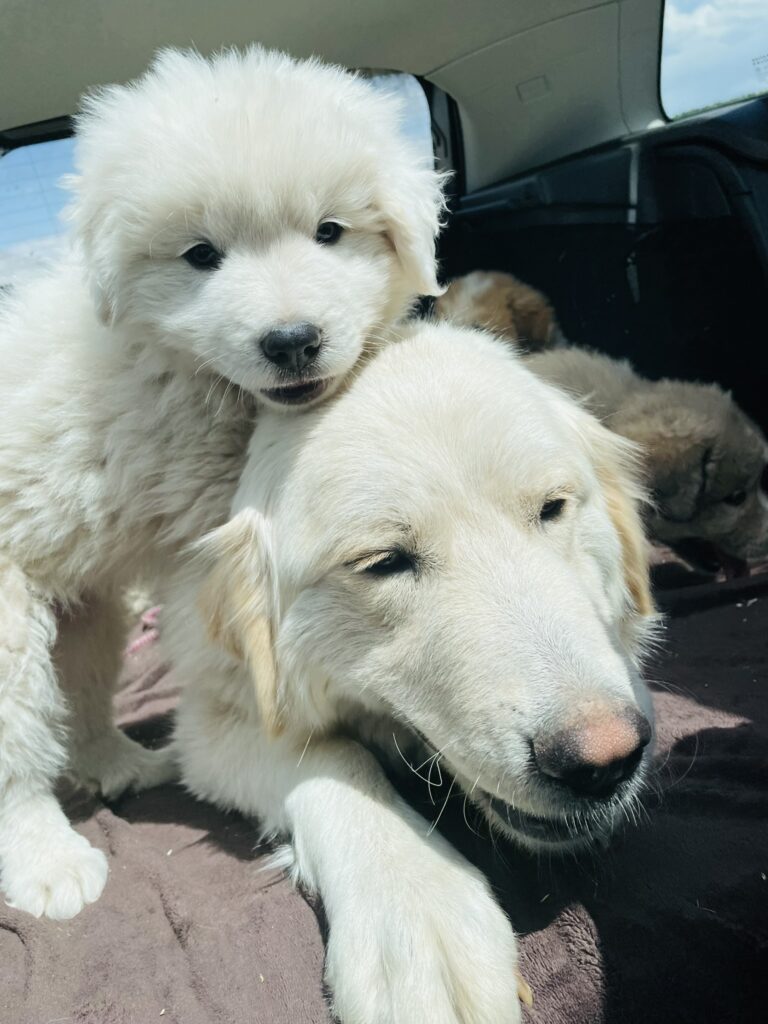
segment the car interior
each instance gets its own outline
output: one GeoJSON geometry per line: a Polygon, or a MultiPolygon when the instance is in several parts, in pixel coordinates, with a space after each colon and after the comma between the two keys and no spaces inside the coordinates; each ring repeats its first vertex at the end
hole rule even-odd
{"type": "Polygon", "coordinates": [[[429,102],[437,163],[452,172],[450,218],[440,246],[443,275],[448,278],[479,268],[509,270],[543,291],[552,300],[567,339],[630,360],[642,374],[719,381],[763,428],[768,427],[762,392],[768,358],[765,346],[753,343],[768,266],[768,103],[761,97],[668,123],[659,94],[662,0],[527,0],[513,4],[479,0],[469,8],[457,0],[357,4],[353,18],[344,0],[325,0],[322,18],[312,3],[261,4],[257,21],[240,2],[222,2],[212,20],[204,3],[185,3],[182,20],[174,2],[145,4],[146,19],[116,1],[102,0],[95,18],[89,0],[72,0],[65,15],[46,3],[1,5],[5,38],[18,40],[0,65],[0,147],[5,150],[68,135],[81,93],[99,84],[138,74],[159,46],[188,39],[201,51],[258,41],[304,56],[316,54],[352,67],[403,71],[419,77],[429,102]]]}
{"type": "MultiPolygon", "coordinates": [[[[0,0],[0,155],[69,136],[81,93],[98,85],[135,77],[163,45],[193,45],[202,52],[255,42],[377,73],[402,72],[418,80],[428,103],[432,144],[438,166],[450,172],[448,213],[438,252],[444,281],[477,269],[509,271],[548,296],[567,341],[626,359],[644,376],[719,383],[767,434],[768,349],[761,311],[768,292],[768,95],[759,95],[675,119],[666,116],[659,89],[664,0],[322,0],[205,3],[201,0],[68,0],[0,0]]],[[[600,863],[540,863],[496,842],[468,817],[460,799],[448,804],[439,826],[487,873],[522,940],[522,969],[535,999],[524,1019],[541,1024],[756,1022],[764,1013],[766,840],[768,741],[766,727],[768,562],[740,580],[690,569],[658,578],[657,602],[668,618],[648,668],[659,715],[660,776],[644,822],[600,863]]],[[[201,807],[179,789],[164,788],[107,806],[75,794],[68,807],[112,836],[127,868],[106,922],[96,923],[101,903],[62,929],[39,922],[0,925],[0,1007],[7,989],[7,1024],[62,1017],[87,1024],[156,1019],[198,1022],[258,1020],[278,1024],[332,1021],[322,988],[323,912],[273,874],[255,874],[269,856],[240,819],[201,807]],[[206,928],[239,950],[228,964],[206,928]],[[211,877],[223,886],[215,900],[201,895],[211,877]],[[246,887],[261,894],[258,908],[239,894],[246,887]],[[177,864],[171,853],[186,843],[191,854],[177,864]]],[[[155,620],[138,625],[119,706],[131,735],[151,743],[166,734],[175,681],[151,657],[155,620]]],[[[429,816],[438,813],[413,777],[403,790],[429,816]]]]}

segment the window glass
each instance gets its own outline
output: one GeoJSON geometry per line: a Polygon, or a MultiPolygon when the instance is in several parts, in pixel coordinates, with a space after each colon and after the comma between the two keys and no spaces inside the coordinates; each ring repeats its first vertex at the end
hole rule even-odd
{"type": "Polygon", "coordinates": [[[398,72],[377,72],[364,72],[369,80],[375,87],[387,92],[397,94],[403,103],[404,117],[402,125],[403,132],[414,145],[415,149],[430,161],[434,158],[430,111],[424,91],[416,78],[410,74],[398,72]]]}
{"type": "Polygon", "coordinates": [[[67,229],[61,218],[61,212],[68,200],[68,194],[58,185],[62,175],[72,172],[73,139],[65,139],[17,148],[0,157],[0,285],[9,283],[15,275],[42,261],[63,244],[61,236],[67,229]]]}
{"type": "Polygon", "coordinates": [[[674,119],[768,92],[768,0],[665,0],[660,77],[661,104],[667,116],[674,119]]]}

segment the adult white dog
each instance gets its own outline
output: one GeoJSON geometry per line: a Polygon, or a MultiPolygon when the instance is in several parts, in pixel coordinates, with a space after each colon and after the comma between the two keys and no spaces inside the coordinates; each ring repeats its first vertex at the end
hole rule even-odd
{"type": "Polygon", "coordinates": [[[267,414],[254,435],[231,522],[210,534],[174,589],[166,609],[165,637],[186,687],[174,739],[186,784],[199,796],[259,817],[265,830],[290,836],[294,877],[322,895],[330,923],[327,976],[343,1024],[502,1024],[518,1020],[514,936],[483,878],[395,794],[373,754],[354,738],[410,733],[435,751],[494,826],[529,847],[557,850],[606,837],[639,796],[649,754],[649,699],[636,667],[642,642],[653,619],[630,447],[557,390],[538,380],[496,341],[453,326],[424,325],[405,332],[405,340],[376,355],[335,402],[288,423],[267,414]],[[195,604],[209,627],[206,642],[195,604]]]}
{"type": "Polygon", "coordinates": [[[193,54],[165,51],[143,78],[126,87],[109,87],[89,99],[78,122],[77,170],[72,209],[77,245],[65,263],[4,299],[0,324],[0,865],[6,897],[15,907],[64,919],[98,896],[106,880],[107,860],[72,829],[51,792],[55,779],[66,767],[106,794],[161,781],[169,772],[167,760],[134,744],[112,725],[111,692],[123,642],[119,589],[142,573],[158,573],[179,548],[223,520],[229,509],[251,428],[255,403],[283,410],[307,406],[328,395],[420,293],[435,293],[434,244],[441,204],[439,177],[418,161],[398,129],[398,104],[342,70],[255,49],[207,60],[193,54]],[[65,707],[71,708],[67,743],[65,707]]]}

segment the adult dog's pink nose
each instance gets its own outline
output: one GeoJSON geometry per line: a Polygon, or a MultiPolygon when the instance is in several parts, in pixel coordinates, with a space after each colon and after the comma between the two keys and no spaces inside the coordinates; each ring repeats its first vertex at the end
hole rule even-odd
{"type": "Polygon", "coordinates": [[[633,705],[615,707],[601,704],[591,704],[582,710],[571,726],[553,735],[539,737],[534,741],[533,749],[536,766],[542,774],[566,787],[578,797],[607,797],[613,794],[621,782],[630,778],[640,763],[643,750],[651,739],[651,726],[643,714],[633,705]]]}

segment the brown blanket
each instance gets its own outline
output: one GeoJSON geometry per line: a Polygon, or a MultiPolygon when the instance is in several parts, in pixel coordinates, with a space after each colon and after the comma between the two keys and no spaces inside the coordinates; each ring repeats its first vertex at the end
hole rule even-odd
{"type": "MultiPolygon", "coordinates": [[[[768,587],[764,579],[691,589],[666,601],[674,607],[664,649],[648,674],[656,681],[661,795],[650,798],[648,821],[623,835],[606,854],[572,863],[537,861],[506,846],[493,845],[479,822],[476,836],[463,823],[461,801],[452,799],[441,822],[457,844],[487,871],[521,938],[523,971],[535,994],[525,1020],[539,1024],[736,1024],[765,1020],[768,923],[767,779],[768,587]]],[[[111,876],[102,899],[71,922],[55,923],[0,907],[0,1024],[329,1024],[322,983],[322,914],[273,872],[261,871],[268,850],[256,848],[254,825],[194,801],[179,788],[166,787],[107,805],[77,793],[70,794],[66,806],[83,833],[110,856],[111,876]]],[[[141,741],[154,745],[165,735],[176,691],[149,643],[129,657],[119,704],[123,722],[141,741]]]]}

